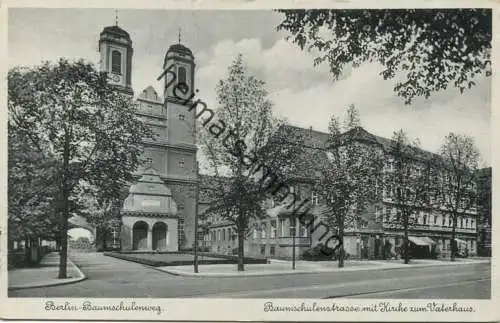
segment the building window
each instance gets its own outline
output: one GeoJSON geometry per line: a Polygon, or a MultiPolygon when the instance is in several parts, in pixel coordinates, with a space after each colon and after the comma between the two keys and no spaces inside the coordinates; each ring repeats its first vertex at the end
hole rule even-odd
{"type": "Polygon", "coordinates": [[[469,228],[469,222],[467,218],[466,221],[466,228],[469,228]]]}
{"type": "Polygon", "coordinates": [[[181,159],[178,164],[179,164],[180,169],[181,168],[184,168],[185,164],[185,163],[184,159],[181,159]]]}
{"type": "Polygon", "coordinates": [[[257,239],[258,237],[258,232],[256,228],[254,228],[253,231],[253,239],[257,239]]]}
{"type": "Polygon", "coordinates": [[[451,227],[452,225],[452,216],[449,216],[449,221],[448,222],[450,223],[447,225],[451,227]]]}
{"type": "Polygon", "coordinates": [[[227,228],[227,238],[230,242],[232,239],[232,235],[231,237],[232,231],[230,228],[227,228]]]}
{"type": "Polygon", "coordinates": [[[397,209],[396,212],[396,222],[399,223],[401,221],[402,217],[402,213],[401,209],[397,209]]]}
{"type": "Polygon", "coordinates": [[[186,117],[182,114],[179,114],[179,120],[183,121],[185,118],[186,117]]]}
{"type": "Polygon", "coordinates": [[[438,224],[437,223],[438,216],[436,214],[434,217],[434,224],[438,224]]]}
{"type": "Polygon", "coordinates": [[[313,205],[317,205],[318,203],[318,196],[317,192],[313,191],[311,193],[311,204],[313,205]]]}
{"type": "Polygon", "coordinates": [[[285,226],[285,219],[280,219],[280,237],[285,237],[286,233],[285,226]]]}
{"type": "Polygon", "coordinates": [[[294,224],[292,219],[289,219],[290,223],[289,230],[289,237],[296,236],[296,229],[295,224],[294,224]]]}
{"type": "Polygon", "coordinates": [[[154,160],[150,157],[147,157],[145,163],[145,167],[147,168],[152,167],[153,161],[154,160]]]}
{"type": "Polygon", "coordinates": [[[474,225],[474,220],[471,220],[471,228],[474,229],[475,228],[474,225]]]}
{"type": "Polygon", "coordinates": [[[299,230],[301,238],[302,237],[307,237],[308,235],[307,231],[307,227],[300,223],[299,222],[299,226],[300,230],[299,230]]]}
{"type": "Polygon", "coordinates": [[[181,67],[178,68],[178,84],[186,84],[186,68],[181,66],[181,67]]]}
{"type": "Polygon", "coordinates": [[[111,56],[111,72],[115,74],[121,74],[121,54],[119,51],[115,50],[113,50],[111,56]]]}
{"type": "Polygon", "coordinates": [[[226,234],[225,229],[222,229],[221,236],[222,234],[222,236],[221,240],[224,241],[226,240],[226,234]]]}
{"type": "Polygon", "coordinates": [[[375,209],[375,221],[376,223],[380,223],[381,221],[381,212],[380,207],[376,206],[375,209]]]}
{"type": "Polygon", "coordinates": [[[427,223],[427,215],[424,214],[423,217],[423,224],[426,225],[427,223]]]}
{"type": "Polygon", "coordinates": [[[442,219],[442,226],[445,226],[445,217],[443,214],[442,219]]]}
{"type": "Polygon", "coordinates": [[[266,245],[261,245],[260,247],[260,251],[261,255],[265,255],[265,253],[266,245]]]}
{"type": "Polygon", "coordinates": [[[270,232],[271,238],[276,238],[277,234],[276,220],[271,220],[270,224],[271,226],[271,234],[270,232]]]}
{"type": "Polygon", "coordinates": [[[271,256],[275,256],[275,251],[276,247],[274,246],[270,246],[270,254],[271,256]]]}
{"type": "Polygon", "coordinates": [[[262,225],[261,230],[261,238],[265,239],[266,238],[267,230],[267,223],[264,222],[262,225]]]}

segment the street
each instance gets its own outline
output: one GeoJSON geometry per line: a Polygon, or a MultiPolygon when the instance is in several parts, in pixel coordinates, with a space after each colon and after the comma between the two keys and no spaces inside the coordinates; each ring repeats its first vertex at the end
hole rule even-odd
{"type": "Polygon", "coordinates": [[[367,271],[357,271],[333,273],[319,273],[255,277],[221,278],[193,277],[174,276],[143,265],[105,256],[99,253],[75,253],[70,255],[71,260],[87,275],[88,279],[75,284],[50,287],[9,291],[9,297],[74,297],[119,298],[166,298],[187,297],[244,298],[334,298],[338,297],[359,298],[409,298],[462,299],[489,299],[491,292],[491,264],[458,264],[451,266],[424,267],[367,271]]]}

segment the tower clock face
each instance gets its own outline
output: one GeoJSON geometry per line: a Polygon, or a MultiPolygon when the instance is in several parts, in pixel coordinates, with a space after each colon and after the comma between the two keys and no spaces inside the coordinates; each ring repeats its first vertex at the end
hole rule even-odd
{"type": "Polygon", "coordinates": [[[110,79],[111,77],[111,81],[116,83],[120,82],[121,78],[119,75],[115,74],[111,74],[110,79]]]}

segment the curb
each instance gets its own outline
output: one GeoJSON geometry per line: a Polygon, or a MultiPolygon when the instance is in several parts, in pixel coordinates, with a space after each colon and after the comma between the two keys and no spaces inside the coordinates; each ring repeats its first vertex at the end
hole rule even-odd
{"type": "Polygon", "coordinates": [[[169,274],[177,276],[191,277],[210,278],[225,278],[248,277],[280,276],[303,274],[331,273],[354,272],[358,271],[381,270],[398,270],[411,268],[436,267],[452,266],[457,264],[468,265],[487,263],[491,262],[475,262],[473,263],[469,262],[465,263],[455,262],[456,263],[432,264],[418,264],[407,266],[408,265],[392,267],[394,266],[367,267],[363,268],[345,267],[342,269],[322,269],[309,271],[303,270],[299,270],[283,272],[257,273],[249,273],[245,271],[240,274],[236,273],[205,273],[184,272],[173,269],[168,269],[164,267],[155,267],[156,270],[168,273],[169,274]]]}
{"type": "Polygon", "coordinates": [[[79,267],[70,260],[68,258],[68,262],[72,264],[78,273],[79,277],[68,279],[61,281],[55,281],[44,283],[36,283],[23,285],[19,285],[9,286],[8,289],[9,291],[14,290],[28,289],[45,287],[49,287],[63,285],[71,284],[83,281],[87,279],[88,277],[81,271],[79,267]]]}

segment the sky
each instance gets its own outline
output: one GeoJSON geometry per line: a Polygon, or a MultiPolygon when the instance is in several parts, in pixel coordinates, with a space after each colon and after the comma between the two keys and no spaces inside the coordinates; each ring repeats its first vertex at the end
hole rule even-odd
{"type": "MultiPolygon", "coordinates": [[[[118,10],[118,25],[130,33],[133,43],[132,85],[137,95],[150,84],[161,94],[162,83],[155,81],[160,74],[164,56],[169,46],[177,41],[180,27],[182,43],[193,51],[196,64],[195,86],[200,90],[197,97],[216,109],[215,84],[227,75],[227,68],[238,53],[242,53],[250,72],[264,81],[276,115],[287,119],[291,124],[326,132],[330,116],[335,115],[342,118],[347,107],[353,103],[360,111],[362,126],[371,133],[390,138],[394,130],[404,129],[411,139],[418,138],[425,149],[436,153],[449,131],[473,136],[481,153],[482,166],[491,165],[490,137],[491,95],[491,78],[480,77],[475,87],[463,94],[453,87],[428,99],[418,98],[410,105],[405,105],[403,99],[396,96],[393,90],[394,80],[385,81],[379,74],[381,67],[376,64],[365,64],[356,69],[347,69],[339,81],[333,81],[326,65],[313,67],[313,55],[284,40],[285,33],[275,30],[282,18],[277,12],[263,10],[254,11],[214,10],[118,10]]],[[[9,66],[36,65],[45,60],[54,61],[61,57],[99,62],[98,43],[99,35],[104,27],[115,24],[116,14],[114,9],[9,9],[8,34],[9,66]]]]}
{"type": "Polygon", "coordinates": [[[92,243],[94,241],[94,237],[92,233],[89,231],[85,229],[81,228],[73,228],[67,231],[70,237],[75,240],[79,238],[80,237],[85,237],[89,239],[92,243]]]}

